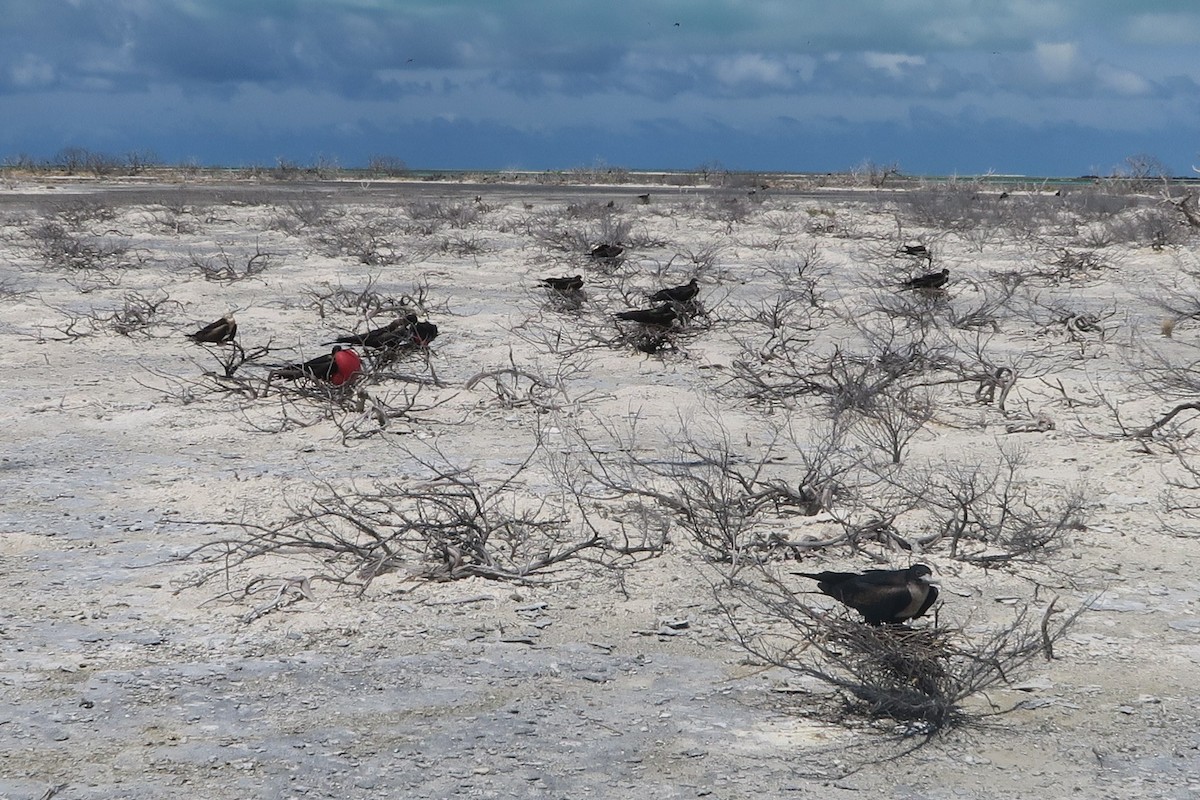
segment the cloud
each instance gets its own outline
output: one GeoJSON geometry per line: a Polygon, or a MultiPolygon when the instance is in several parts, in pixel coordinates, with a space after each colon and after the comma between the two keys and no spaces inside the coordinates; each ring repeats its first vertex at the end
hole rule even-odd
{"type": "Polygon", "coordinates": [[[1039,42],[1034,47],[1033,56],[1041,72],[1041,76],[1048,82],[1054,84],[1063,84],[1079,80],[1086,70],[1081,63],[1077,45],[1071,42],[1053,43],[1039,42]]]}
{"type": "Polygon", "coordinates": [[[1189,12],[1159,13],[1139,14],[1130,21],[1127,31],[1127,36],[1130,41],[1145,45],[1200,45],[1200,17],[1193,10],[1189,12]]]}
{"type": "Polygon", "coordinates": [[[55,82],[56,74],[54,66],[45,60],[31,53],[26,53],[18,56],[8,67],[8,82],[15,88],[25,90],[48,87],[55,82]]]}
{"type": "Polygon", "coordinates": [[[712,73],[718,82],[727,89],[733,89],[745,87],[767,87],[773,89],[786,89],[791,83],[787,68],[779,59],[749,53],[716,58],[711,67],[712,73]]]}
{"type": "Polygon", "coordinates": [[[1096,66],[1096,79],[1099,86],[1103,89],[1117,94],[1133,96],[1146,95],[1156,92],[1153,84],[1142,76],[1132,71],[1118,68],[1103,63],[1096,66]]]}
{"type": "MultiPolygon", "coordinates": [[[[1130,137],[1159,123],[1200,130],[1200,61],[1193,56],[1200,37],[1200,6],[1169,0],[1004,0],[868,0],[841,4],[804,0],[610,0],[605,3],[550,3],[534,0],[293,0],[260,4],[231,0],[0,0],[0,118],[0,146],[26,148],[70,136],[76,145],[169,151],[171,139],[197,128],[232,157],[258,140],[296,148],[309,141],[361,151],[354,137],[401,141],[403,132],[451,130],[460,145],[468,135],[501,132],[506,147],[485,150],[510,159],[523,134],[531,153],[575,153],[569,144],[550,144],[588,131],[589,158],[663,137],[665,152],[697,152],[692,137],[718,148],[721,138],[775,149],[755,132],[802,129],[812,142],[824,136],[852,139],[865,148],[875,140],[852,135],[853,126],[914,129],[930,114],[955,121],[955,131],[986,123],[967,110],[986,109],[991,126],[1001,119],[1015,131],[1062,122],[1102,137],[1116,130],[1130,137]]],[[[900,154],[860,152],[855,159],[899,160],[900,154]]],[[[834,142],[805,152],[841,152],[834,142]]],[[[1180,158],[1196,159],[1194,142],[1180,158]]],[[[436,134],[421,140],[436,147],[436,134]]]]}

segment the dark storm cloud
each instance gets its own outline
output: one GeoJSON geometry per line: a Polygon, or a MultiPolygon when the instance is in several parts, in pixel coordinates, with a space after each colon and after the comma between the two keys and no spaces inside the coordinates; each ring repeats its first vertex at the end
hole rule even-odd
{"type": "MultiPolygon", "coordinates": [[[[769,136],[838,136],[844,144],[884,125],[906,130],[917,107],[952,121],[955,130],[971,125],[971,110],[985,107],[992,130],[1089,130],[1098,142],[1144,130],[1152,141],[1173,141],[1176,153],[1160,155],[1182,168],[1197,160],[1197,144],[1151,133],[1199,129],[1200,5],[1164,0],[864,0],[848,4],[800,0],[610,0],[604,3],[486,0],[0,0],[0,153],[48,147],[53,143],[124,143],[120,149],[154,148],[165,156],[175,152],[183,132],[201,126],[230,161],[247,145],[240,131],[292,148],[309,139],[357,158],[376,146],[365,140],[375,130],[410,131],[455,128],[463,135],[417,138],[411,142],[459,142],[488,129],[519,150],[522,131],[531,154],[575,152],[555,137],[594,140],[601,156],[669,138],[668,154],[750,141],[764,160],[783,150],[768,143],[769,136]]],[[[948,152],[934,130],[923,137],[888,138],[931,153],[948,152]]],[[[448,148],[437,160],[446,165],[457,154],[448,148]]]]}

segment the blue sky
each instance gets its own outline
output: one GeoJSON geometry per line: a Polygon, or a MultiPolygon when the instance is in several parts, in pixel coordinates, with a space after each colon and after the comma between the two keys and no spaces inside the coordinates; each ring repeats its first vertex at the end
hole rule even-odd
{"type": "Polygon", "coordinates": [[[50,157],[68,145],[111,154],[149,150],[168,163],[273,165],[279,157],[306,165],[321,158],[356,167],[377,154],[400,158],[413,168],[557,169],[605,163],[630,168],[693,168],[706,163],[747,170],[842,171],[868,160],[916,173],[1112,174],[1132,154],[1150,154],[1179,175],[1200,164],[1200,1],[1188,0],[385,0],[0,0],[0,156],[50,157]]]}

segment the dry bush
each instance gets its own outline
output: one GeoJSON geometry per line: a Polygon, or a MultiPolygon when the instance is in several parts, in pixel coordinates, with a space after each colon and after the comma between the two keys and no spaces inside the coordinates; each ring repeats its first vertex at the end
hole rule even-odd
{"type": "Polygon", "coordinates": [[[896,199],[899,216],[911,224],[930,229],[955,231],[960,234],[980,229],[995,231],[1006,226],[1009,207],[1007,200],[1001,201],[992,195],[982,194],[977,186],[948,184],[937,188],[905,191],[899,194],[896,199]]]}
{"type": "Polygon", "coordinates": [[[850,428],[856,437],[868,445],[883,452],[893,465],[901,463],[908,444],[934,417],[933,403],[927,390],[902,387],[892,391],[880,391],[873,396],[868,406],[856,409],[856,413],[851,415],[850,428]]]}
{"type": "Polygon", "coordinates": [[[1157,250],[1186,243],[1190,237],[1189,229],[1174,211],[1159,207],[1139,209],[1121,214],[1104,221],[1094,228],[1092,236],[1085,241],[1090,246],[1094,247],[1120,244],[1149,247],[1157,250]]]}
{"type": "Polygon", "coordinates": [[[373,177],[400,177],[408,173],[409,169],[406,162],[398,157],[384,154],[370,156],[367,169],[373,177]]]}
{"type": "Polygon", "coordinates": [[[154,226],[159,229],[178,236],[195,234],[199,232],[201,226],[195,216],[190,211],[164,207],[150,212],[150,218],[154,226]]]}
{"type": "Polygon", "coordinates": [[[306,230],[319,228],[328,225],[345,214],[345,210],[335,206],[326,196],[314,193],[303,193],[289,197],[287,203],[268,221],[268,227],[273,230],[277,230],[296,235],[306,230]]]}
{"type": "Polygon", "coordinates": [[[334,314],[350,315],[369,321],[382,317],[396,317],[415,310],[427,313],[436,306],[431,299],[427,280],[421,279],[414,283],[409,292],[394,294],[381,292],[378,287],[380,275],[371,275],[364,286],[357,288],[346,287],[339,283],[336,287],[327,285],[302,290],[302,294],[310,300],[305,307],[315,309],[321,319],[334,314]]]}
{"type": "Polygon", "coordinates": [[[405,448],[406,460],[419,466],[419,474],[372,482],[367,487],[322,482],[293,501],[282,520],[221,521],[237,531],[237,535],[206,543],[188,555],[207,565],[192,581],[192,585],[204,585],[236,568],[248,568],[277,556],[307,560],[321,577],[365,591],[377,577],[394,571],[413,581],[445,581],[476,577],[520,583],[550,582],[566,571],[578,572],[599,562],[611,566],[606,539],[583,510],[585,501],[572,486],[556,486],[534,499],[521,489],[527,480],[536,479],[533,466],[541,448],[537,447],[508,474],[493,480],[479,480],[468,470],[451,464],[441,452],[419,453],[405,448]]]}
{"type": "Polygon", "coordinates": [[[963,330],[989,329],[994,332],[999,332],[1003,320],[1011,314],[1015,297],[1021,282],[1004,275],[997,275],[985,282],[974,284],[974,292],[962,291],[955,292],[949,302],[940,307],[944,319],[951,327],[963,330]]]}
{"type": "Polygon", "coordinates": [[[32,292],[28,290],[20,288],[15,280],[7,278],[0,278],[0,301],[18,301],[23,300],[31,296],[32,292]]]}
{"type": "Polygon", "coordinates": [[[44,222],[29,228],[26,232],[33,245],[34,252],[48,269],[63,270],[69,273],[109,273],[139,265],[140,261],[130,249],[123,235],[81,233],[73,232],[58,222],[44,222]]]}
{"type": "MultiPolygon", "coordinates": [[[[532,237],[540,245],[550,250],[568,253],[580,257],[587,257],[597,244],[632,246],[631,236],[632,226],[630,221],[622,218],[619,210],[606,204],[586,203],[547,210],[538,214],[531,226],[532,237]]],[[[624,261],[623,257],[612,259],[592,259],[593,265],[603,271],[610,271],[624,261]]]]}
{"type": "Polygon", "coordinates": [[[152,385],[135,378],[139,384],[183,405],[188,405],[212,397],[234,396],[247,400],[254,400],[266,395],[268,388],[265,358],[272,352],[271,343],[246,349],[238,340],[225,343],[201,346],[216,363],[216,369],[198,364],[199,376],[183,376],[149,368],[146,372],[165,383],[161,385],[152,385]]]}
{"type": "Polygon", "coordinates": [[[609,396],[599,390],[589,389],[575,390],[573,384],[586,376],[591,368],[590,359],[576,354],[555,361],[552,372],[544,372],[537,363],[526,366],[517,364],[510,349],[508,366],[485,370],[474,375],[464,383],[464,389],[483,392],[490,396],[490,402],[504,409],[531,408],[540,413],[567,411],[577,412],[581,405],[609,396]]]}
{"type": "Polygon", "coordinates": [[[1027,297],[1028,304],[1022,314],[1035,324],[1039,333],[1043,335],[1055,334],[1062,335],[1068,341],[1082,346],[1092,342],[1102,342],[1116,331],[1118,326],[1113,320],[1119,311],[1115,303],[1105,307],[1087,310],[1082,309],[1067,299],[1053,298],[1044,299],[1037,295],[1027,297]]]}
{"type": "Polygon", "coordinates": [[[1171,274],[1175,277],[1170,284],[1159,283],[1151,291],[1139,291],[1138,299],[1157,309],[1172,321],[1172,333],[1175,326],[1186,320],[1200,319],[1200,257],[1187,251],[1178,251],[1171,254],[1171,274]]]}
{"type": "Polygon", "coordinates": [[[899,166],[897,162],[884,165],[878,164],[868,158],[853,168],[850,173],[850,178],[855,185],[867,185],[873,188],[883,188],[889,179],[894,179],[900,176],[899,166]]]}
{"type": "Polygon", "coordinates": [[[1172,400],[1190,400],[1200,394],[1200,347],[1193,343],[1179,340],[1171,340],[1156,345],[1144,344],[1141,349],[1141,355],[1137,365],[1137,374],[1150,391],[1172,400]]]}
{"type": "Polygon", "coordinates": [[[106,223],[114,221],[118,215],[117,209],[111,205],[99,200],[84,198],[58,204],[54,210],[54,216],[59,223],[74,231],[82,231],[85,227],[100,223],[106,223]]]}
{"type": "Polygon", "coordinates": [[[497,248],[484,237],[476,233],[468,234],[462,231],[457,231],[453,234],[441,238],[440,242],[434,246],[434,250],[441,253],[454,255],[460,257],[474,256],[494,251],[497,248]]]}
{"type": "Polygon", "coordinates": [[[217,253],[207,258],[189,254],[190,267],[195,270],[206,280],[227,283],[232,283],[256,277],[276,265],[277,254],[262,250],[261,246],[256,242],[253,254],[245,250],[235,253],[227,251],[224,246],[219,246],[217,253]]]}
{"type": "Polygon", "coordinates": [[[1125,211],[1138,207],[1142,202],[1139,198],[1125,194],[1111,191],[1106,187],[1098,188],[1073,189],[1054,199],[1059,207],[1073,215],[1081,222],[1103,221],[1111,218],[1125,211]]]}
{"type": "Polygon", "coordinates": [[[717,222],[724,223],[726,234],[731,234],[737,226],[744,224],[758,211],[758,206],[750,201],[744,192],[722,192],[707,195],[698,210],[702,218],[717,222]]]}
{"type": "Polygon", "coordinates": [[[885,720],[893,724],[882,730],[894,736],[930,738],[978,721],[993,712],[976,710],[968,701],[994,688],[1012,683],[1031,662],[1040,657],[1053,658],[1053,644],[1064,636],[1082,611],[1053,624],[1056,602],[1049,603],[1039,620],[1027,606],[1017,609],[1012,620],[968,633],[966,629],[937,625],[923,627],[866,625],[844,611],[822,612],[807,606],[783,581],[764,570],[748,572],[718,596],[738,645],[756,658],[822,688],[805,693],[806,706],[792,705],[800,714],[860,729],[865,722],[885,720]]]}
{"type": "Polygon", "coordinates": [[[1061,246],[1052,240],[1040,239],[1035,244],[1029,263],[1026,267],[1004,273],[1005,278],[1012,281],[1042,285],[1074,284],[1099,279],[1102,273],[1115,266],[1115,257],[1100,253],[1098,249],[1083,249],[1061,246]]]}
{"type": "MultiPolygon", "coordinates": [[[[572,303],[552,302],[549,310],[532,313],[510,329],[514,334],[543,354],[566,357],[598,349],[610,349],[663,357],[677,356],[686,359],[689,344],[705,333],[712,324],[702,305],[694,302],[676,304],[677,320],[668,328],[618,320],[610,312],[572,303]],[[569,324],[564,324],[564,317],[569,318],[569,324]]],[[[646,306],[645,292],[622,282],[616,288],[626,299],[626,305],[646,306]]]]}
{"type": "Polygon", "coordinates": [[[565,359],[597,349],[624,349],[631,346],[622,336],[622,332],[608,314],[596,314],[569,308],[565,310],[553,307],[547,311],[538,311],[529,315],[511,328],[512,333],[535,348],[538,353],[565,359]],[[564,324],[563,316],[568,316],[570,324],[564,324]]]}
{"type": "Polygon", "coordinates": [[[982,566],[1026,569],[1046,566],[1049,557],[1068,547],[1070,535],[1087,529],[1088,492],[1081,484],[1060,489],[1028,476],[1024,451],[999,448],[995,459],[951,462],[880,474],[886,485],[895,491],[876,500],[881,508],[910,508],[919,520],[919,528],[932,532],[922,537],[919,545],[927,551],[944,543],[951,558],[982,566]]]}
{"type": "Polygon", "coordinates": [[[749,334],[737,333],[732,335],[748,362],[765,365],[779,357],[794,361],[798,353],[812,343],[817,333],[828,327],[830,323],[815,295],[815,287],[785,288],[779,292],[759,300],[734,305],[726,312],[726,321],[742,330],[749,330],[749,334]]]}
{"type": "Polygon", "coordinates": [[[313,237],[323,248],[326,254],[336,257],[348,257],[368,266],[392,266],[410,261],[412,257],[401,248],[400,239],[404,233],[401,222],[389,214],[366,213],[359,215],[349,215],[330,221],[314,230],[313,237]]]}
{"type": "Polygon", "coordinates": [[[408,231],[430,236],[448,224],[452,229],[462,230],[472,227],[480,221],[483,211],[480,203],[468,202],[451,203],[435,201],[426,201],[410,204],[404,210],[412,223],[408,231]]]}
{"type": "Polygon", "coordinates": [[[734,442],[730,431],[713,416],[701,431],[693,419],[680,431],[666,435],[676,450],[664,459],[656,451],[645,457],[637,454],[645,448],[636,417],[622,429],[601,420],[594,431],[585,432],[577,425],[569,429],[571,448],[589,484],[622,499],[643,516],[660,520],[666,534],[678,528],[706,562],[728,564],[734,571],[748,564],[845,543],[845,536],[825,541],[789,541],[779,530],[782,519],[793,516],[812,516],[832,508],[833,504],[850,492],[858,466],[845,447],[844,433],[836,424],[801,433],[790,425],[764,430],[765,441],[753,446],[748,433],[744,446],[734,442]]]}
{"type": "Polygon", "coordinates": [[[127,292],[122,299],[122,307],[103,318],[103,322],[107,328],[123,336],[129,336],[135,333],[145,333],[152,325],[156,324],[163,310],[173,308],[182,309],[182,304],[172,299],[165,293],[157,297],[149,297],[137,292],[127,292]]]}

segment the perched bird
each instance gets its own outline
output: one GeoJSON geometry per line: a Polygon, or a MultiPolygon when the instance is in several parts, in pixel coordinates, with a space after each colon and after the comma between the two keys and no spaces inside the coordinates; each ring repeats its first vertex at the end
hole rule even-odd
{"type": "Polygon", "coordinates": [[[638,309],[615,313],[617,319],[634,322],[649,326],[668,327],[681,317],[681,311],[675,304],[668,302],[650,309],[638,309]]]}
{"type": "Polygon", "coordinates": [[[685,303],[690,301],[697,296],[699,289],[697,279],[693,277],[688,284],[663,289],[649,295],[651,300],[665,302],[676,302],[685,303]]]}
{"type": "Polygon", "coordinates": [[[415,314],[394,320],[385,326],[373,329],[361,334],[351,334],[340,337],[325,344],[354,344],[375,349],[393,346],[398,338],[403,338],[405,329],[416,320],[415,314]]]}
{"type": "Polygon", "coordinates": [[[561,292],[574,292],[581,289],[584,282],[581,275],[576,275],[567,277],[550,277],[541,279],[539,285],[543,287],[552,289],[561,292]]]}
{"type": "Polygon", "coordinates": [[[287,380],[296,380],[303,377],[326,381],[335,386],[339,386],[351,380],[360,373],[362,363],[359,356],[351,349],[336,344],[330,353],[299,364],[295,364],[275,370],[271,374],[287,380]]]}
{"type": "Polygon", "coordinates": [[[221,318],[192,333],[186,335],[196,343],[227,343],[234,340],[237,330],[237,323],[232,315],[226,315],[221,318]]]}
{"type": "Polygon", "coordinates": [[[939,272],[929,273],[915,277],[903,282],[901,285],[903,289],[912,289],[925,290],[938,289],[942,287],[948,282],[949,274],[949,268],[944,268],[939,272]]]}
{"type": "Polygon", "coordinates": [[[928,578],[933,572],[927,565],[919,563],[901,570],[870,570],[860,574],[856,573],[824,571],[819,573],[794,572],[794,574],[817,580],[821,592],[860,612],[870,625],[897,624],[922,616],[938,598],[938,589],[929,583],[928,578]]]}
{"type": "Polygon", "coordinates": [[[595,259],[613,259],[618,257],[625,251],[622,246],[615,244],[602,243],[593,247],[590,253],[591,257],[595,259]]]}

